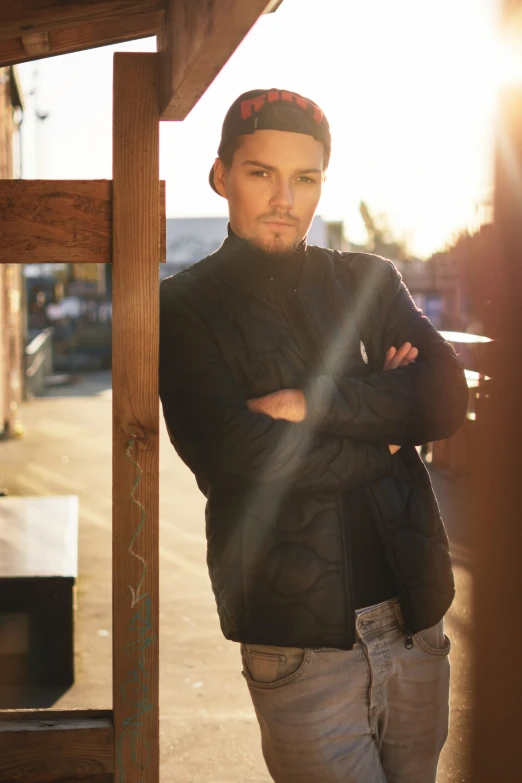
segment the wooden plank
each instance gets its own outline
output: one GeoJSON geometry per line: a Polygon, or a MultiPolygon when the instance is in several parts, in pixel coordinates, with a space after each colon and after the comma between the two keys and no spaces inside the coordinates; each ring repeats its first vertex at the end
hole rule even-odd
{"type": "MultiPolygon", "coordinates": [[[[0,180],[0,263],[112,263],[112,182],[108,180],[49,180],[0,180]]],[[[163,180],[160,184],[161,234],[161,262],[166,260],[165,184],[163,180]]]]}
{"type": "Polygon", "coordinates": [[[189,3],[179,0],[168,0],[167,10],[158,40],[158,49],[161,53],[160,120],[183,120],[197,102],[257,20],[272,4],[267,0],[222,0],[218,3],[213,0],[193,0],[189,3]]]}
{"type": "MultiPolygon", "coordinates": [[[[513,85],[502,89],[499,94],[495,164],[494,221],[496,251],[489,260],[494,271],[490,274],[489,301],[481,314],[486,334],[494,340],[490,362],[492,380],[488,381],[476,403],[477,446],[472,455],[472,491],[468,499],[468,530],[472,532],[475,552],[475,577],[473,581],[473,736],[472,759],[469,779],[476,783],[520,780],[520,706],[522,695],[522,670],[520,664],[520,650],[522,646],[522,570],[520,566],[522,531],[520,508],[522,416],[520,389],[522,374],[521,336],[522,332],[522,223],[520,218],[522,210],[522,85],[513,85]]],[[[522,26],[517,41],[522,44],[522,26]]]]}
{"type": "Polygon", "coordinates": [[[45,57],[50,51],[47,31],[40,32],[28,33],[22,37],[22,45],[25,53],[28,57],[33,58],[45,57]]]}
{"type": "Polygon", "coordinates": [[[159,349],[159,214],[157,197],[159,169],[158,57],[156,53],[139,54],[115,53],[114,60],[113,164],[113,359],[112,366],[113,388],[113,702],[115,737],[116,777],[127,783],[155,783],[159,780],[158,607],[159,591],[158,578],[159,431],[158,363],[159,349]]]}
{"type": "Polygon", "coordinates": [[[31,55],[25,48],[26,36],[6,39],[0,39],[0,65],[8,65],[83,50],[156,35],[161,28],[164,11],[154,11],[143,14],[136,14],[113,19],[83,23],[82,25],[55,29],[46,32],[48,47],[48,51],[40,54],[31,55]]]}
{"type": "Polygon", "coordinates": [[[264,12],[266,14],[270,13],[274,13],[279,7],[282,4],[283,0],[270,0],[270,1],[267,7],[264,12]]]}
{"type": "Polygon", "coordinates": [[[2,2],[2,9],[0,19],[0,38],[11,38],[20,37],[29,32],[37,32],[68,28],[72,26],[107,20],[124,20],[134,15],[162,11],[165,4],[164,0],[66,0],[12,0],[8,2],[2,2]]]}
{"type": "Polygon", "coordinates": [[[76,181],[4,180],[0,182],[0,263],[109,263],[111,258],[111,185],[109,180],[76,181]]]}
{"type": "Polygon", "coordinates": [[[107,775],[114,773],[114,735],[112,721],[104,716],[79,719],[60,719],[55,714],[55,719],[12,719],[0,722],[0,780],[4,783],[48,783],[56,781],[97,780],[111,780],[107,775]]]}
{"type": "Polygon", "coordinates": [[[160,246],[159,251],[159,257],[160,263],[166,263],[166,184],[165,180],[160,180],[160,218],[159,241],[160,246]]]}
{"type": "Polygon", "coordinates": [[[73,709],[65,710],[40,708],[42,709],[30,709],[0,710],[0,722],[13,721],[26,721],[31,722],[35,720],[39,720],[49,722],[92,719],[112,721],[112,710],[98,709],[73,709]]]}

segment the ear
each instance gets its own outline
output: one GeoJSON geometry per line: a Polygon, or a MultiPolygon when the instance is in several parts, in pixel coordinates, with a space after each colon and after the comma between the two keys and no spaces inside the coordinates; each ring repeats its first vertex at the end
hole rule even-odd
{"type": "Polygon", "coordinates": [[[226,170],[224,164],[220,158],[216,158],[214,165],[214,183],[218,192],[223,198],[227,198],[226,187],[226,170]]]}

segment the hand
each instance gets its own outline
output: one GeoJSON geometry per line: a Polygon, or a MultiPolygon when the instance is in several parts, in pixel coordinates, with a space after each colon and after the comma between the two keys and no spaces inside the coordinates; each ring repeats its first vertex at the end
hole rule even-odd
{"type": "Polygon", "coordinates": [[[252,412],[263,413],[274,419],[283,419],[292,422],[302,422],[306,417],[307,409],[305,396],[301,390],[288,389],[278,391],[259,398],[255,398],[247,401],[247,407],[252,412]]]}
{"type": "Polygon", "coordinates": [[[418,349],[412,346],[410,342],[405,342],[398,351],[393,345],[388,349],[383,367],[383,371],[392,370],[397,368],[400,366],[405,366],[415,361],[418,356],[418,349]]]}
{"type": "Polygon", "coordinates": [[[390,452],[392,455],[396,453],[396,452],[400,450],[401,446],[395,445],[388,445],[390,452]]]}

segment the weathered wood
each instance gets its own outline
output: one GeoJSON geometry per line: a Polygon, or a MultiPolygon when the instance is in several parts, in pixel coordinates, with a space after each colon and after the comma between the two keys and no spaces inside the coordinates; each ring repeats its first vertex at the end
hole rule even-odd
{"type": "MultiPolygon", "coordinates": [[[[0,180],[0,263],[112,263],[112,182],[108,180],[89,180],[85,181],[63,180],[0,180]]],[[[164,263],[166,255],[165,184],[163,180],[160,184],[160,207],[161,213],[160,260],[164,263]]]]}
{"type": "Polygon", "coordinates": [[[110,776],[114,771],[114,735],[112,721],[106,717],[96,717],[76,719],[62,718],[55,712],[53,718],[34,717],[37,712],[49,712],[34,710],[30,720],[15,718],[0,722],[0,780],[4,783],[42,783],[97,780],[110,780],[110,776]]]}
{"type": "Polygon", "coordinates": [[[43,32],[28,33],[22,36],[22,44],[24,51],[28,57],[34,58],[46,56],[50,51],[50,49],[47,32],[43,31],[43,32]]]}
{"type": "Polygon", "coordinates": [[[98,709],[81,709],[83,708],[65,710],[55,709],[38,708],[35,709],[0,710],[0,722],[13,721],[25,721],[30,722],[37,720],[46,722],[91,720],[95,719],[112,721],[112,710],[98,709]]]}
{"type": "Polygon", "coordinates": [[[113,169],[113,357],[112,372],[113,394],[113,699],[116,777],[129,783],[157,783],[159,778],[158,603],[159,406],[158,387],[159,323],[159,214],[157,198],[159,167],[158,54],[115,53],[114,60],[113,169]]]}
{"type": "Polygon", "coordinates": [[[9,65],[56,55],[74,52],[155,35],[160,29],[164,13],[163,11],[153,11],[148,13],[123,16],[118,18],[84,23],[78,26],[54,29],[46,32],[48,51],[32,55],[27,50],[25,46],[27,36],[7,39],[0,39],[0,65],[9,65]]]}
{"type": "MultiPolygon", "coordinates": [[[[503,87],[499,97],[495,165],[494,218],[496,250],[489,261],[495,271],[491,275],[488,306],[481,312],[486,334],[492,338],[491,376],[477,402],[477,446],[472,455],[472,493],[470,493],[467,526],[473,535],[475,570],[473,582],[473,646],[474,654],[472,766],[469,779],[476,783],[520,780],[520,707],[522,696],[522,670],[520,664],[520,652],[522,645],[522,570],[520,564],[522,545],[522,530],[520,509],[522,414],[520,395],[522,368],[521,338],[522,334],[522,189],[522,86],[503,87]]],[[[517,43],[522,44],[522,26],[517,43]]],[[[511,6],[514,13],[516,3],[505,3],[511,6]]]]}
{"type": "Polygon", "coordinates": [[[266,14],[275,12],[281,4],[282,4],[283,0],[270,0],[266,9],[264,13],[266,14]]]}
{"type": "Polygon", "coordinates": [[[182,0],[168,0],[167,9],[158,41],[158,49],[161,53],[160,115],[162,120],[183,120],[197,102],[260,16],[268,10],[274,10],[268,0],[222,0],[218,3],[213,0],[193,0],[189,3],[182,0]]]}
{"type": "Polygon", "coordinates": [[[1,4],[0,27],[0,38],[12,38],[24,35],[28,32],[49,31],[97,21],[112,20],[124,20],[134,15],[164,10],[165,0],[69,0],[65,2],[61,0],[12,0],[1,4]]]}

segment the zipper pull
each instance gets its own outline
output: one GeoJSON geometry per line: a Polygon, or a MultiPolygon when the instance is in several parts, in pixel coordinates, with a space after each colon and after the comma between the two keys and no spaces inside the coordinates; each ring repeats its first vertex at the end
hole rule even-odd
{"type": "Polygon", "coordinates": [[[406,631],[405,636],[406,637],[405,646],[406,649],[412,649],[414,645],[412,635],[410,631],[406,631]]]}

